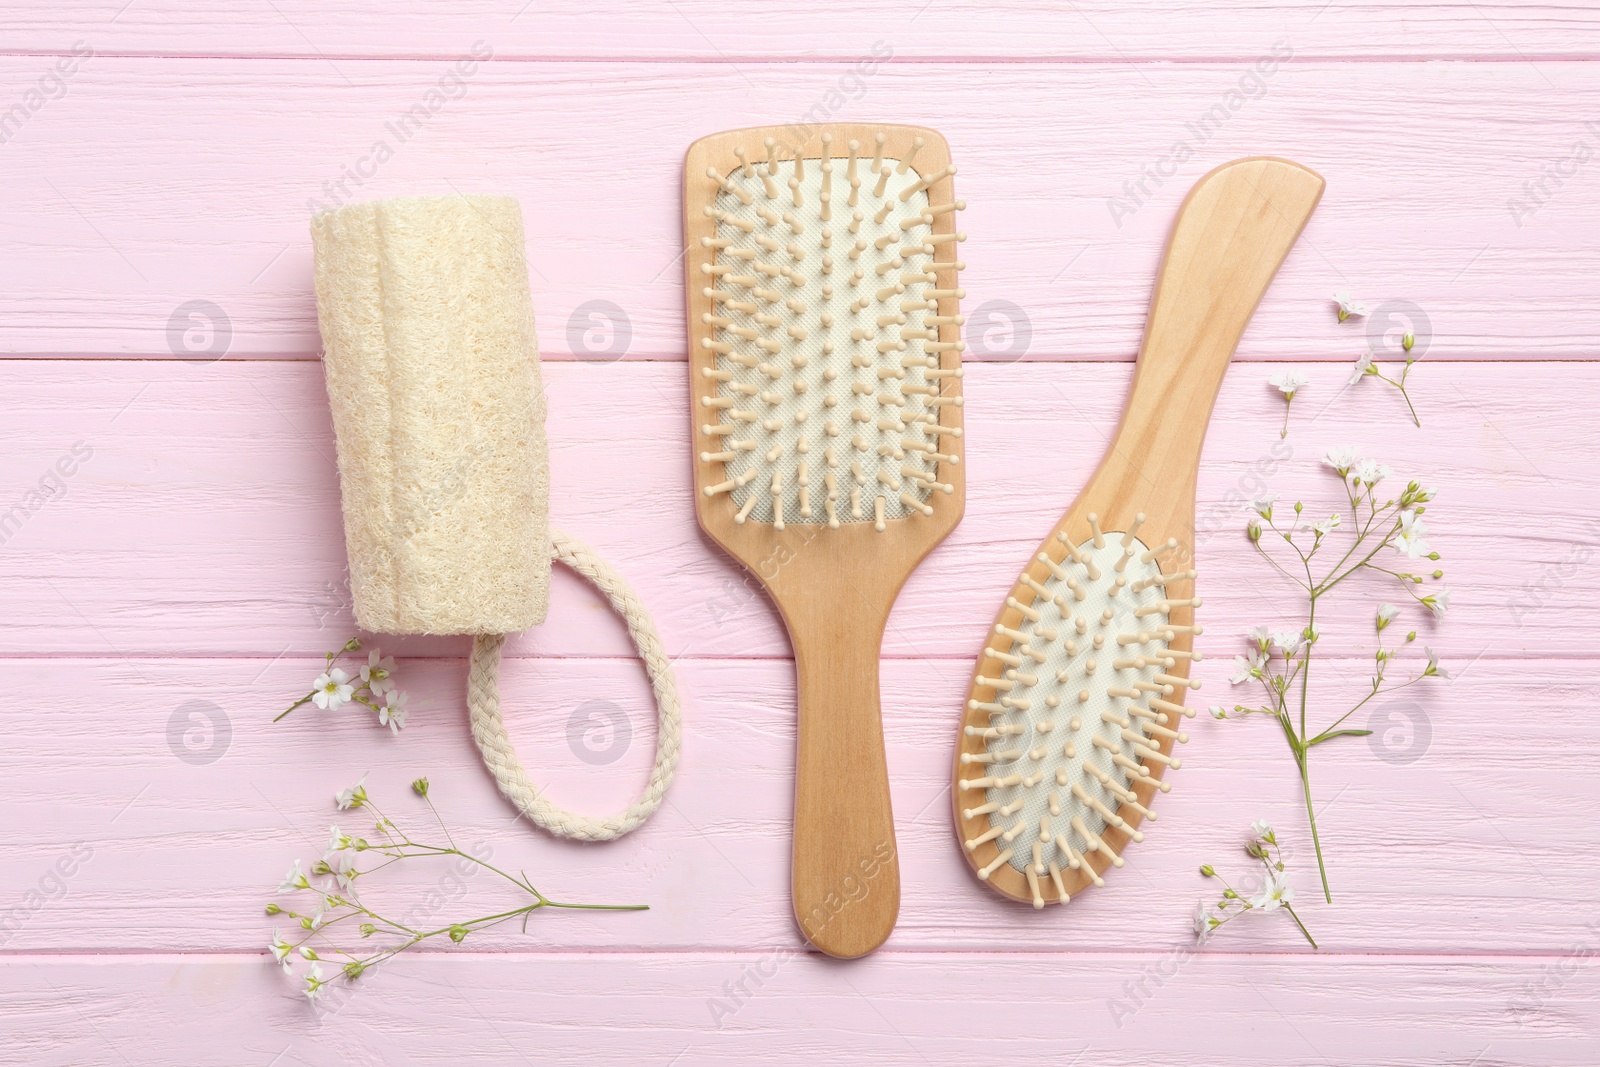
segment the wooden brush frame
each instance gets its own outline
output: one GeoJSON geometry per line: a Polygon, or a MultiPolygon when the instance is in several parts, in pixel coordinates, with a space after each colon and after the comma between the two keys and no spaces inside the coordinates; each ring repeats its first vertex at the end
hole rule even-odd
{"type": "MultiPolygon", "coordinates": [[[[1217,393],[1237,344],[1263,294],[1319,201],[1325,184],[1319,175],[1290,161],[1266,157],[1225,163],[1202,178],[1184,200],[1163,258],[1128,400],[1116,436],[1088,485],[1031,556],[1024,573],[1043,583],[1050,575],[1036,557],[1041,551],[1057,564],[1067,555],[1056,534],[1065,533],[1075,546],[1092,537],[1088,514],[1095,513],[1107,538],[1126,530],[1139,512],[1145,516],[1138,537],[1152,547],[1176,538],[1178,550],[1160,565],[1164,575],[1189,570],[1193,556],[1195,491],[1201,449],[1217,393]]],[[[976,872],[994,863],[1004,846],[991,840],[969,851],[964,842],[981,836],[991,823],[988,815],[963,816],[979,794],[961,791],[955,783],[974,774],[960,756],[985,752],[988,743],[961,730],[958,737],[952,775],[953,813],[959,851],[976,872]]],[[[1006,861],[993,870],[985,883],[1014,901],[1036,902],[1025,875],[1006,861]]],[[[984,702],[996,700],[997,692],[977,682],[985,670],[981,653],[968,699],[984,702]]],[[[1072,896],[1093,883],[1085,870],[1062,870],[1066,892],[1072,896]]],[[[1125,831],[1109,826],[1099,835],[1120,857],[1130,838],[1125,831]]],[[[962,706],[961,726],[990,726],[988,714],[962,706]]],[[[1017,609],[1003,606],[995,623],[1017,630],[1024,618],[1017,609]]],[[[1184,604],[1171,610],[1168,625],[1193,625],[1193,608],[1184,604]]],[[[1174,582],[1165,587],[1170,598],[1193,597],[1193,581],[1174,582]]],[[[1151,807],[1155,784],[1130,785],[1142,805],[1151,807]]],[[[1030,605],[1035,593],[1019,579],[1009,594],[1030,605]]],[[[1167,648],[1191,652],[1192,635],[1178,632],[1167,648]]],[[[1112,864],[1103,853],[1084,851],[1098,874],[1112,864]]],[[[985,645],[1009,652],[1012,641],[991,631],[985,645]]],[[[1139,812],[1127,808],[1118,813],[1136,831],[1144,820],[1139,812]]],[[[1181,658],[1166,674],[1187,678],[1190,661],[1181,658]]],[[[1155,761],[1150,777],[1159,782],[1165,767],[1155,761]]],[[[1169,756],[1174,742],[1166,738],[1158,747],[1169,756]]],[[[1183,703],[1182,691],[1170,701],[1183,703]]]]}
{"type": "MultiPolygon", "coordinates": [[[[695,510],[701,528],[761,581],[781,612],[793,643],[798,687],[796,792],[793,852],[793,900],[796,919],[809,941],[830,955],[855,958],[879,946],[893,928],[899,908],[899,876],[879,704],[879,658],[883,629],[898,592],[917,565],[958,524],[965,505],[965,463],[940,463],[938,472],[954,490],[927,496],[933,512],[889,520],[881,533],[870,519],[830,527],[824,522],[736,523],[730,495],[705,496],[705,488],[722,480],[722,462],[701,460],[701,424],[720,420],[698,404],[707,387],[702,370],[716,367],[717,354],[700,343],[714,331],[701,317],[714,309],[700,264],[714,261],[718,250],[702,248],[701,237],[715,237],[718,222],[702,211],[717,198],[707,167],[727,176],[741,166],[736,147],[752,162],[767,159],[766,138],[775,138],[783,159],[821,160],[823,133],[831,134],[834,165],[843,168],[845,148],[853,138],[870,149],[878,132],[885,133],[884,159],[904,160],[921,137],[911,168],[923,176],[943,171],[950,160],[945,138],[930,129],[876,124],[840,124],[815,127],[758,127],[715,134],[694,142],[686,156],[684,179],[684,233],[695,510]]],[[[934,266],[938,290],[957,290],[956,270],[938,264],[955,258],[954,242],[937,245],[934,266]]],[[[930,206],[953,203],[953,178],[945,176],[927,188],[930,206]]],[[[961,408],[952,404],[939,410],[940,425],[960,429],[961,408]]],[[[933,234],[955,234],[953,211],[935,216],[933,234]]],[[[939,352],[939,369],[952,372],[961,366],[958,350],[939,352]]],[[[959,296],[938,297],[938,316],[957,316],[959,296]]],[[[942,397],[960,397],[960,378],[942,378],[942,397]]],[[[960,341],[960,325],[939,325],[940,342],[960,341]]],[[[941,437],[946,453],[962,457],[962,437],[941,437]]]]}

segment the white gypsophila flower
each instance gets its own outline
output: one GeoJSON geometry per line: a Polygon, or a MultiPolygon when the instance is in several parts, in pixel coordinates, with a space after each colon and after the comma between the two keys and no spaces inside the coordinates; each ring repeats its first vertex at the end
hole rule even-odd
{"type": "Polygon", "coordinates": [[[1364,317],[1369,313],[1365,305],[1356,301],[1347,291],[1335,291],[1332,298],[1338,309],[1338,319],[1342,322],[1351,317],[1364,317]]]}
{"type": "Polygon", "coordinates": [[[1270,521],[1274,502],[1279,498],[1279,494],[1273,493],[1251,500],[1247,506],[1262,518],[1270,521]]]}
{"type": "Polygon", "coordinates": [[[273,938],[269,946],[276,963],[281,966],[285,973],[292,973],[292,967],[289,957],[294,948],[282,937],[280,929],[275,927],[273,933],[273,938]]]}
{"type": "Polygon", "coordinates": [[[352,807],[358,807],[366,802],[367,796],[364,786],[366,774],[352,787],[336,794],[336,801],[340,810],[346,810],[352,807]]]}
{"type": "Polygon", "coordinates": [[[1324,462],[1343,478],[1359,460],[1356,450],[1352,446],[1344,445],[1330,449],[1326,454],[1324,462]]]}
{"type": "Polygon", "coordinates": [[[1298,390],[1304,387],[1308,381],[1306,373],[1300,370],[1284,370],[1273,373],[1269,378],[1269,384],[1275,387],[1288,399],[1292,400],[1298,390]]]}
{"type": "Polygon", "coordinates": [[[1353,372],[1349,380],[1349,384],[1354,384],[1363,377],[1376,373],[1372,353],[1369,348],[1356,360],[1353,372]]]}
{"type": "Polygon", "coordinates": [[[1227,717],[1227,709],[1222,705],[1212,705],[1208,707],[1209,714],[1215,719],[1224,721],[1227,717]]]}
{"type": "Polygon", "coordinates": [[[1204,945],[1209,939],[1215,928],[1213,921],[1203,902],[1197,902],[1196,909],[1193,917],[1194,929],[1197,944],[1204,945]]]}
{"type": "Polygon", "coordinates": [[[355,688],[348,683],[349,675],[340,668],[332,668],[327,672],[318,676],[313,683],[313,702],[320,708],[333,711],[351,701],[355,688]]]}
{"type": "Polygon", "coordinates": [[[301,869],[301,861],[297,858],[281,883],[278,889],[279,894],[289,893],[296,890],[310,888],[309,881],[301,869]]]}
{"type": "Polygon", "coordinates": [[[330,897],[325,894],[319,889],[317,893],[317,901],[315,909],[309,918],[311,930],[316,930],[325,925],[327,913],[332,910],[336,910],[336,906],[330,897]]]}
{"type": "Polygon", "coordinates": [[[1369,459],[1362,459],[1352,470],[1349,476],[1357,481],[1370,487],[1385,479],[1392,473],[1389,467],[1375,460],[1369,459]]]}
{"type": "Polygon", "coordinates": [[[1430,609],[1436,619],[1442,619],[1447,611],[1452,593],[1448,587],[1440,589],[1436,592],[1421,598],[1421,602],[1430,609]]]}
{"type": "Polygon", "coordinates": [[[1376,628],[1381,631],[1399,614],[1400,609],[1394,604],[1383,602],[1377,610],[1377,617],[1376,628]]]}
{"type": "Polygon", "coordinates": [[[1247,635],[1261,651],[1265,652],[1271,642],[1271,633],[1268,627],[1264,625],[1260,625],[1251,628],[1247,635]]]}
{"type": "Polygon", "coordinates": [[[1299,631],[1284,630],[1274,632],[1271,636],[1271,643],[1279,647],[1286,657],[1292,657],[1300,648],[1304,640],[1303,634],[1299,631]]]}
{"type": "Polygon", "coordinates": [[[1265,657],[1257,650],[1253,649],[1246,655],[1235,655],[1233,663],[1233,671],[1230,677],[1231,684],[1241,684],[1248,681],[1252,678],[1258,676],[1257,672],[1265,667],[1265,657]]]}
{"type": "Polygon", "coordinates": [[[336,825],[332,825],[330,829],[330,838],[329,845],[322,858],[326,861],[335,854],[351,847],[353,843],[352,839],[336,825]]]}
{"type": "Polygon", "coordinates": [[[1271,911],[1283,904],[1292,903],[1294,893],[1286,872],[1274,871],[1270,873],[1262,892],[1250,901],[1252,907],[1265,911],[1271,911]]]}
{"type": "Polygon", "coordinates": [[[375,648],[369,652],[368,662],[360,669],[360,677],[375,696],[381,696],[393,688],[392,676],[395,670],[395,663],[392,657],[381,658],[379,649],[375,648]]]}
{"type": "Polygon", "coordinates": [[[1337,514],[1333,514],[1327,519],[1320,523],[1315,524],[1312,528],[1315,533],[1321,536],[1326,536],[1339,527],[1341,523],[1341,517],[1337,514]]]}
{"type": "Polygon", "coordinates": [[[390,690],[385,697],[385,705],[379,709],[379,719],[380,725],[388,725],[394,733],[398,733],[404,726],[405,720],[408,713],[404,705],[408,702],[408,695],[397,690],[390,690]]]}
{"type": "Polygon", "coordinates": [[[1424,650],[1427,657],[1427,664],[1424,671],[1425,676],[1435,676],[1449,680],[1451,676],[1448,671],[1440,667],[1438,654],[1428,646],[1424,646],[1424,650]]]}
{"type": "Polygon", "coordinates": [[[349,890],[353,883],[356,875],[354,869],[355,859],[352,853],[347,852],[336,855],[329,867],[338,889],[349,890]]]}
{"type": "Polygon", "coordinates": [[[1264,839],[1270,839],[1273,835],[1273,829],[1268,821],[1263,818],[1259,818],[1252,823],[1251,830],[1256,837],[1264,839]]]}
{"type": "Polygon", "coordinates": [[[1395,541],[1395,547],[1409,558],[1416,558],[1427,554],[1431,551],[1424,538],[1427,532],[1427,526],[1412,508],[1401,512],[1399,518],[1401,530],[1395,541]]]}
{"type": "Polygon", "coordinates": [[[323,977],[323,973],[320,963],[314,962],[306,975],[307,987],[304,992],[313,1003],[322,993],[322,989],[328,984],[323,977]]]}

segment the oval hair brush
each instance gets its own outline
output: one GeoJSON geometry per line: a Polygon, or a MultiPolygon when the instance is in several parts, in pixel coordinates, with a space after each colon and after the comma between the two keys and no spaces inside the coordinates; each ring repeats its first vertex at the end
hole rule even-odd
{"type": "Polygon", "coordinates": [[[899,914],[899,879],[879,706],[878,660],[884,626],[898,591],[915,566],[957,523],[964,507],[957,272],[953,174],[945,139],[931,130],[903,126],[826,125],[744,129],[702,138],[687,153],[684,182],[687,294],[697,517],[705,532],[759,578],[781,611],[794,647],[798,688],[797,752],[792,875],[794,913],[805,936],[822,951],[838,957],[862,956],[886,940],[899,914]]]}
{"type": "Polygon", "coordinates": [[[1223,165],[1200,179],[1181,206],[1157,281],[1131,390],[1116,437],[1088,485],[1030,559],[1007,596],[979,658],[958,738],[953,792],[958,838],[977,876],[1005,896],[1043,908],[1047,897],[1063,903],[1123,862],[1125,844],[1142,840],[1154,794],[1170,789],[1163,772],[1182,766],[1173,745],[1188,739],[1180,728],[1184,705],[1195,634],[1193,546],[1195,488],[1201,445],[1225,369],[1257,304],[1320,199],[1324,183],[1319,175],[1286,160],[1256,157],[1223,165]]]}

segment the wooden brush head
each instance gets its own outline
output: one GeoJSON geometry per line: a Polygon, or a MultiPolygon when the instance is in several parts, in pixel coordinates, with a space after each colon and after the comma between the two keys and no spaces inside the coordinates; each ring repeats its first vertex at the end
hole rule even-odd
{"type": "Polygon", "coordinates": [[[959,521],[964,505],[961,429],[960,338],[952,171],[947,144],[935,131],[904,126],[761,127],[716,134],[693,143],[685,164],[686,278],[697,516],[703,529],[779,594],[781,561],[808,556],[859,559],[900,580],[959,521]]]}

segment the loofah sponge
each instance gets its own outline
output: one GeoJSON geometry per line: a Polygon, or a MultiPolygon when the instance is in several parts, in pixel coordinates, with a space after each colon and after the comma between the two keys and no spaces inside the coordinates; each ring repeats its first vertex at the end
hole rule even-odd
{"type": "Polygon", "coordinates": [[[407,197],[353,205],[317,215],[312,223],[317,301],[327,387],[335,426],[345,531],[357,623],[366,631],[396,634],[506,634],[541,624],[546,617],[551,559],[544,401],[527,279],[521,206],[511,197],[407,197]]]}

